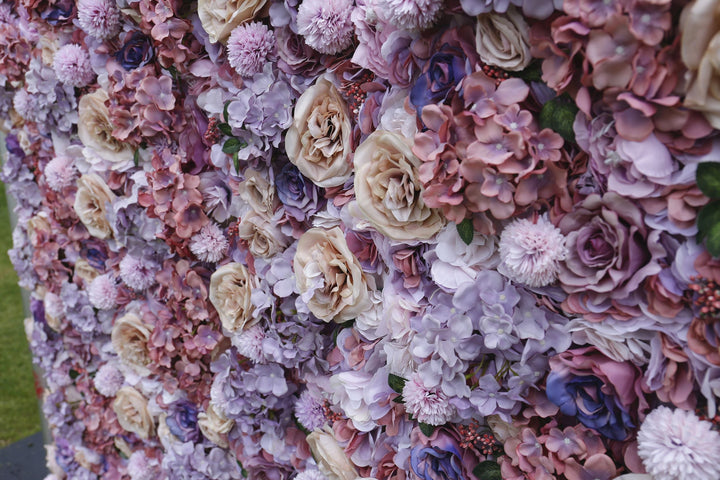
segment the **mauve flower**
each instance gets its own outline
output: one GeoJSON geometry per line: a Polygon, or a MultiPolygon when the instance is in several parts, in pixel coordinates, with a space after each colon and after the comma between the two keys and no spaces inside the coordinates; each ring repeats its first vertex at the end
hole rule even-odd
{"type": "Polygon", "coordinates": [[[589,196],[570,213],[557,222],[559,229],[566,236],[567,258],[561,263],[558,278],[563,289],[569,293],[586,296],[597,307],[608,299],[623,299],[637,290],[645,278],[660,271],[659,260],[665,256],[666,250],[660,243],[660,232],[648,229],[644,222],[642,213],[636,204],[613,193],[607,193],[601,197],[595,194],[589,196]]]}
{"type": "Polygon", "coordinates": [[[148,64],[154,59],[154,52],[151,39],[139,31],[134,31],[125,39],[125,43],[115,55],[116,59],[125,70],[132,70],[148,64]]]}
{"type": "Polygon", "coordinates": [[[59,49],[55,54],[53,61],[53,67],[59,81],[68,85],[75,87],[84,87],[93,81],[95,74],[90,63],[90,58],[88,52],[79,45],[75,44],[67,44],[59,49]]]}
{"type": "Polygon", "coordinates": [[[100,394],[106,397],[114,397],[119,389],[124,385],[124,377],[118,369],[109,363],[106,363],[101,366],[96,373],[93,382],[96,389],[100,394]]]}
{"type": "Polygon", "coordinates": [[[298,221],[303,221],[306,217],[316,213],[324,204],[324,198],[322,195],[322,190],[311,181],[305,178],[294,164],[287,162],[282,167],[275,175],[275,185],[277,196],[284,206],[286,213],[294,218],[298,221]]]}
{"type": "Polygon", "coordinates": [[[549,285],[556,280],[560,267],[560,262],[566,258],[567,250],[565,243],[565,238],[555,226],[543,217],[539,217],[535,222],[525,219],[519,219],[514,221],[503,230],[499,244],[499,251],[503,267],[511,279],[532,287],[540,287],[549,285]]]}
{"type": "Polygon", "coordinates": [[[637,436],[638,444],[638,452],[646,469],[654,480],[683,480],[687,479],[710,480],[720,478],[720,464],[717,460],[720,456],[720,435],[710,422],[701,420],[691,412],[679,409],[672,410],[664,405],[650,412],[641,426],[637,436]]]}
{"type": "Polygon", "coordinates": [[[118,32],[120,24],[120,13],[115,0],[78,0],[77,4],[78,16],[78,23],[81,29],[89,35],[98,39],[104,39],[112,37],[118,32]]]}
{"type": "Polygon", "coordinates": [[[51,190],[58,192],[74,184],[78,174],[78,171],[74,164],[75,159],[69,156],[59,155],[48,162],[43,173],[44,173],[46,181],[51,190]]]}
{"type": "Polygon", "coordinates": [[[100,275],[93,279],[88,288],[88,299],[93,306],[101,310],[109,310],[115,307],[117,303],[118,292],[116,282],[110,273],[104,275],[100,275]]]}
{"type": "Polygon", "coordinates": [[[217,224],[213,223],[209,223],[202,228],[199,233],[192,236],[190,242],[189,247],[192,253],[201,261],[215,263],[220,261],[226,255],[229,243],[223,232],[217,224]]]}
{"type": "Polygon", "coordinates": [[[155,275],[159,269],[159,265],[155,262],[146,258],[138,258],[128,254],[120,261],[120,276],[124,283],[131,288],[137,291],[142,291],[147,289],[156,283],[155,275]]]}
{"type": "Polygon", "coordinates": [[[275,44],[275,37],[273,31],[269,30],[265,25],[259,22],[252,22],[236,27],[232,32],[227,42],[228,58],[230,64],[240,76],[249,77],[256,73],[260,72],[267,59],[268,55],[273,51],[275,44]]]}
{"type": "Polygon", "coordinates": [[[309,390],[305,390],[295,403],[294,412],[297,419],[300,424],[309,431],[313,431],[322,428],[327,422],[322,400],[315,397],[309,390]]]}
{"type": "Polygon", "coordinates": [[[640,388],[640,370],[629,362],[618,362],[611,360],[603,355],[592,346],[580,349],[569,350],[549,359],[551,371],[547,379],[547,397],[558,406],[563,414],[577,417],[582,424],[599,432],[610,439],[625,440],[629,435],[638,417],[648,405],[640,388]]]}
{"type": "Polygon", "coordinates": [[[352,44],[354,29],[351,17],[353,6],[352,0],[303,0],[298,9],[297,20],[297,32],[305,37],[305,42],[311,47],[321,53],[333,55],[341,52],[352,44]]]}
{"type": "Polygon", "coordinates": [[[466,75],[466,55],[462,48],[445,43],[429,60],[423,69],[423,73],[418,78],[412,86],[409,97],[419,114],[425,106],[444,102],[453,90],[466,75]]]}
{"type": "Polygon", "coordinates": [[[422,480],[459,480],[468,478],[469,474],[466,469],[466,462],[463,457],[470,454],[468,450],[461,447],[455,433],[443,428],[437,428],[430,437],[420,437],[417,431],[413,431],[412,438],[416,439],[410,453],[410,466],[412,473],[422,480]]]}

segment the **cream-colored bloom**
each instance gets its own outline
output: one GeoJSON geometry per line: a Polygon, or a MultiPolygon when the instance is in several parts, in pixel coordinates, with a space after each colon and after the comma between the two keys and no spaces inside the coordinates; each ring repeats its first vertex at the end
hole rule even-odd
{"type": "Polygon", "coordinates": [[[272,216],[279,202],[275,194],[275,188],[261,173],[252,169],[248,169],[244,172],[245,180],[238,185],[238,194],[252,209],[256,213],[264,215],[268,218],[272,216]]]}
{"type": "Polygon", "coordinates": [[[86,286],[90,284],[99,274],[98,270],[91,266],[88,261],[82,258],[78,258],[75,263],[74,268],[74,276],[79,278],[83,280],[86,286]]]}
{"type": "Polygon", "coordinates": [[[218,411],[210,404],[205,412],[198,413],[198,425],[204,437],[222,448],[227,448],[228,444],[227,439],[227,435],[234,425],[235,421],[227,418],[223,413],[218,411]]]}
{"type": "Polygon", "coordinates": [[[319,470],[330,480],[356,480],[358,476],[356,469],[338,443],[329,427],[324,430],[316,429],[305,438],[318,465],[319,470]]]}
{"type": "Polygon", "coordinates": [[[681,57],[688,69],[688,79],[687,92],[684,104],[689,108],[702,112],[714,128],[720,128],[720,89],[717,85],[720,81],[720,0],[696,0],[683,9],[680,21],[681,39],[681,57]]]}
{"type": "Polygon", "coordinates": [[[265,258],[271,258],[283,250],[288,244],[287,239],[278,228],[278,224],[269,219],[263,215],[252,212],[243,218],[238,228],[238,237],[248,242],[248,248],[251,254],[256,257],[265,258]]]}
{"type": "Polygon", "coordinates": [[[367,280],[357,259],[349,249],[342,231],[337,226],[331,229],[313,228],[304,233],[299,240],[294,260],[294,269],[298,288],[304,301],[315,316],[327,322],[333,321],[341,323],[354,318],[373,307],[368,290],[367,280]]]}
{"type": "Polygon", "coordinates": [[[108,203],[112,202],[116,197],[99,175],[95,174],[85,174],[77,180],[78,189],[76,193],[74,204],[74,209],[80,220],[86,227],[91,236],[101,239],[108,239],[112,234],[112,230],[109,222],[107,216],[108,203]]]}
{"type": "Polygon", "coordinates": [[[208,34],[209,38],[212,43],[225,42],[234,28],[243,23],[247,22],[260,15],[268,0],[198,0],[198,5],[197,9],[199,18],[203,28],[208,34]]]}
{"type": "Polygon", "coordinates": [[[250,273],[245,266],[239,263],[227,263],[214,272],[211,277],[209,293],[210,300],[216,309],[224,328],[230,332],[236,332],[246,329],[258,322],[259,318],[253,318],[253,305],[251,301],[252,290],[256,285],[256,280],[250,273]]]}
{"type": "Polygon", "coordinates": [[[111,333],[111,341],[113,348],[125,365],[129,366],[140,375],[148,375],[150,372],[147,368],[151,361],[149,355],[148,343],[152,331],[135,313],[128,313],[116,320],[111,333]]]}
{"type": "Polygon", "coordinates": [[[417,239],[428,239],[437,233],[445,223],[443,218],[437,211],[426,206],[422,198],[422,186],[418,178],[418,171],[421,161],[414,155],[406,138],[392,132],[377,130],[370,135],[357,149],[354,156],[355,178],[354,185],[357,205],[365,217],[377,230],[393,240],[406,241],[417,239]]]}
{"type": "Polygon", "coordinates": [[[476,46],[478,54],[484,63],[502,68],[511,71],[520,71],[527,67],[531,60],[528,34],[530,29],[521,14],[512,6],[503,14],[493,13],[479,14],[476,29],[476,46]]]}
{"type": "Polygon", "coordinates": [[[44,241],[46,235],[51,232],[51,226],[47,212],[39,212],[29,219],[27,223],[27,231],[31,244],[35,246],[44,241]]]}
{"type": "Polygon", "coordinates": [[[321,187],[333,187],[342,185],[352,173],[352,166],[349,162],[351,151],[351,126],[347,106],[336,88],[326,79],[320,78],[316,83],[305,91],[298,100],[293,115],[293,122],[286,135],[286,150],[289,158],[298,168],[302,174],[321,187]]]}
{"type": "Polygon", "coordinates": [[[78,135],[84,146],[89,147],[105,160],[115,163],[128,161],[132,160],[134,152],[130,145],[115,138],[112,134],[114,127],[110,118],[108,109],[105,103],[109,98],[107,92],[101,88],[94,92],[81,97],[78,106],[78,135]]]}
{"type": "Polygon", "coordinates": [[[147,409],[147,401],[143,395],[134,388],[129,386],[125,386],[119,390],[113,403],[113,408],[116,414],[121,427],[127,431],[135,433],[143,439],[147,439],[155,433],[155,425],[152,417],[147,409]]]}

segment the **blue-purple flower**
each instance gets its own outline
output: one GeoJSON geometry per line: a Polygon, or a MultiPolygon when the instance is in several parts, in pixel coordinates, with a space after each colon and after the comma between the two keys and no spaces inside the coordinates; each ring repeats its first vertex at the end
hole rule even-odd
{"type": "Polygon", "coordinates": [[[152,61],[154,57],[154,51],[151,39],[139,31],[135,31],[125,43],[121,49],[114,55],[117,60],[125,70],[132,70],[142,66],[146,65],[152,61]]]}
{"type": "Polygon", "coordinates": [[[191,441],[196,442],[200,439],[200,432],[198,424],[198,409],[196,405],[186,401],[182,401],[174,404],[166,418],[166,423],[171,433],[176,437],[183,442],[187,442],[191,441]]]}

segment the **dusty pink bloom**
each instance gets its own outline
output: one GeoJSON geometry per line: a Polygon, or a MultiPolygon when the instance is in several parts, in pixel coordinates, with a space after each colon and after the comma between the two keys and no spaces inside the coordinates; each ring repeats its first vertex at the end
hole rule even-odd
{"type": "Polygon", "coordinates": [[[337,54],[349,47],[352,43],[354,31],[351,15],[353,8],[353,0],[304,0],[299,7],[297,18],[298,31],[305,39],[305,43],[322,54],[337,54]]]}
{"type": "Polygon", "coordinates": [[[237,349],[239,354],[254,361],[258,361],[262,356],[262,344],[265,337],[264,331],[257,325],[255,325],[234,336],[232,340],[237,349]]]}
{"type": "Polygon", "coordinates": [[[679,409],[673,410],[662,405],[647,415],[638,433],[638,453],[645,467],[655,480],[682,480],[686,479],[709,480],[720,478],[720,464],[717,460],[720,456],[720,434],[712,429],[711,423],[699,419],[694,413],[679,409]]]}
{"type": "Polygon", "coordinates": [[[454,407],[449,403],[449,399],[442,391],[439,386],[431,387],[427,387],[423,382],[420,374],[416,373],[405,383],[402,393],[406,410],[414,416],[419,422],[426,423],[430,425],[444,425],[454,414],[454,407]]]}
{"type": "Polygon", "coordinates": [[[156,283],[155,274],[155,270],[148,265],[146,261],[140,258],[136,258],[130,255],[126,255],[120,263],[120,276],[124,283],[131,288],[139,291],[147,289],[156,283]]]}
{"type": "Polygon", "coordinates": [[[65,84],[75,87],[84,87],[93,81],[95,74],[91,67],[89,55],[80,45],[74,44],[67,44],[59,49],[54,56],[53,67],[59,81],[65,84]]]}
{"type": "Polygon", "coordinates": [[[539,287],[549,285],[557,279],[561,261],[565,259],[567,252],[565,245],[565,238],[558,228],[541,216],[535,223],[527,219],[515,220],[503,230],[499,245],[499,250],[503,265],[512,280],[525,284],[531,287],[539,287]]]}
{"type": "Polygon", "coordinates": [[[108,397],[113,397],[123,385],[124,381],[124,377],[120,371],[110,364],[105,364],[99,368],[94,378],[94,384],[97,391],[102,395],[108,397]]]}
{"type": "Polygon", "coordinates": [[[110,274],[105,274],[97,277],[91,282],[88,288],[88,297],[91,304],[96,308],[100,310],[108,310],[113,308],[118,304],[116,303],[118,294],[116,283],[110,274]]]}
{"type": "Polygon", "coordinates": [[[224,257],[229,245],[228,241],[223,232],[214,222],[203,227],[200,231],[192,237],[189,246],[191,251],[199,260],[207,262],[215,263],[219,261],[224,257]]]}
{"type": "Polygon", "coordinates": [[[259,22],[252,22],[247,24],[241,25],[234,29],[231,34],[227,44],[228,58],[231,66],[236,70],[238,74],[244,77],[248,77],[262,70],[264,64],[268,56],[273,50],[275,46],[275,38],[274,33],[263,24],[259,22]]]}
{"type": "Polygon", "coordinates": [[[119,31],[120,23],[120,13],[115,0],[79,0],[77,4],[78,16],[78,22],[81,29],[90,36],[100,39],[105,39],[113,36],[119,31]]]}
{"type": "Polygon", "coordinates": [[[432,26],[438,18],[443,6],[443,0],[377,0],[375,10],[389,22],[399,28],[407,30],[423,30],[432,26]]]}
{"type": "Polygon", "coordinates": [[[46,181],[51,190],[58,192],[67,187],[74,184],[79,172],[74,165],[74,160],[67,156],[59,156],[52,159],[45,167],[44,173],[46,181]]]}

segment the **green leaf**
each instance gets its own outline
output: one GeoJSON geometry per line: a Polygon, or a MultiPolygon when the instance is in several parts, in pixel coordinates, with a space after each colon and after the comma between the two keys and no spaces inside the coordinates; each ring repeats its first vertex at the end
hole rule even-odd
{"type": "Polygon", "coordinates": [[[522,79],[529,83],[533,81],[538,82],[542,82],[542,74],[541,61],[536,60],[531,63],[523,70],[512,74],[512,75],[522,79]]]}
{"type": "Polygon", "coordinates": [[[487,460],[482,462],[476,466],[473,470],[473,474],[480,480],[502,480],[500,465],[496,462],[491,460],[487,460]]]}
{"type": "Polygon", "coordinates": [[[404,404],[404,399],[402,395],[399,395],[393,399],[394,404],[395,403],[404,404]]]}
{"type": "Polygon", "coordinates": [[[397,393],[402,394],[403,389],[407,380],[397,375],[393,374],[388,374],[388,385],[397,393]]]}
{"type": "Polygon", "coordinates": [[[233,161],[235,168],[237,174],[239,175],[240,173],[240,164],[238,152],[235,152],[233,155],[233,161]]]}
{"type": "Polygon", "coordinates": [[[223,144],[222,151],[227,154],[234,154],[240,151],[246,145],[237,138],[230,138],[223,144]]]}
{"type": "Polygon", "coordinates": [[[80,374],[79,372],[73,369],[72,368],[69,372],[69,375],[72,380],[75,380],[80,374]]]}
{"type": "Polygon", "coordinates": [[[549,101],[544,105],[540,113],[539,120],[541,129],[548,128],[558,133],[567,142],[575,143],[575,138],[573,126],[576,115],[578,111],[578,107],[570,97],[565,94],[549,101]]]}
{"type": "Polygon", "coordinates": [[[469,246],[472,241],[474,236],[474,231],[473,227],[472,220],[467,218],[460,223],[456,225],[457,230],[460,237],[463,241],[465,243],[469,246]]]}
{"type": "Polygon", "coordinates": [[[706,244],[707,250],[712,256],[716,258],[720,257],[720,224],[716,224],[707,235],[706,244]]]}
{"type": "Polygon", "coordinates": [[[136,149],[133,156],[133,160],[136,167],[140,166],[139,165],[140,156],[139,149],[136,149]]]}
{"type": "Polygon", "coordinates": [[[697,228],[698,226],[697,243],[701,242],[711,231],[716,225],[720,224],[720,200],[714,200],[703,207],[700,211],[697,217],[697,228]]]}
{"type": "Polygon", "coordinates": [[[697,184],[703,194],[714,199],[720,199],[720,162],[703,162],[698,164],[696,175],[697,184]]]}
{"type": "Polygon", "coordinates": [[[225,102],[223,110],[223,118],[225,123],[227,123],[229,118],[228,111],[229,104],[232,102],[229,100],[225,102]]]}
{"type": "Polygon", "coordinates": [[[420,422],[419,425],[420,430],[425,436],[430,437],[433,433],[436,427],[432,425],[420,422]]]}
{"type": "Polygon", "coordinates": [[[219,130],[225,135],[228,136],[232,136],[232,130],[231,126],[227,123],[220,123],[218,126],[219,130]]]}

